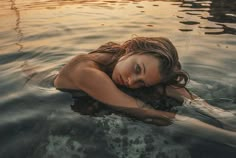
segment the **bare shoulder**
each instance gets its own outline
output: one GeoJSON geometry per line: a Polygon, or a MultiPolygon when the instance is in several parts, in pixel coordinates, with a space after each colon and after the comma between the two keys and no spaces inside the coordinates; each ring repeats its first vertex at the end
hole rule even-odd
{"type": "Polygon", "coordinates": [[[86,77],[86,81],[89,77],[89,75],[102,75],[106,76],[97,63],[97,62],[102,63],[104,63],[109,62],[112,56],[112,54],[102,53],[93,53],[91,54],[84,54],[78,55],[73,58],[61,69],[54,82],[55,87],[60,88],[65,88],[74,89],[76,85],[74,84],[77,82],[82,79],[85,79],[86,77]]]}
{"type": "Polygon", "coordinates": [[[75,81],[79,78],[85,77],[86,74],[84,74],[85,70],[90,69],[100,70],[97,64],[94,61],[90,60],[83,60],[79,62],[75,59],[77,59],[77,57],[73,59],[61,69],[59,73],[54,81],[54,84],[56,88],[62,88],[71,89],[75,89],[76,85],[74,85],[75,81]]]}

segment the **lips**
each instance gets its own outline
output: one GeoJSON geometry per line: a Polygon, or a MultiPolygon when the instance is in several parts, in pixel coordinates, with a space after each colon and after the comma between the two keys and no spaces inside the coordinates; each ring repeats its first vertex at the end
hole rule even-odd
{"type": "Polygon", "coordinates": [[[125,86],[125,87],[129,87],[127,82],[125,82],[121,76],[120,74],[119,79],[119,84],[125,86]]]}
{"type": "Polygon", "coordinates": [[[124,82],[121,76],[119,74],[119,81],[120,85],[124,85],[124,82]]]}

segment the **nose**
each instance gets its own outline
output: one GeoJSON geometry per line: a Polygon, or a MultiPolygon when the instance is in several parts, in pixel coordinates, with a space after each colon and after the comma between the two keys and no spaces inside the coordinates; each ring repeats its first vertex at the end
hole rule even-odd
{"type": "Polygon", "coordinates": [[[133,76],[128,77],[128,87],[133,87],[135,84],[137,80],[137,76],[131,75],[133,76]]]}

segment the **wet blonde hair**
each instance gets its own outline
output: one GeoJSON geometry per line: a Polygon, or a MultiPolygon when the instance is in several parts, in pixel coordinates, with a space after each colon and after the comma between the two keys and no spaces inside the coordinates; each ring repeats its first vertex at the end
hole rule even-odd
{"type": "MultiPolygon", "coordinates": [[[[173,44],[167,38],[161,37],[136,37],[127,41],[122,44],[118,44],[113,42],[109,42],[101,46],[88,54],[84,54],[80,56],[79,60],[74,61],[78,62],[82,60],[91,60],[98,64],[102,70],[106,73],[111,77],[113,70],[119,59],[125,55],[128,56],[135,54],[146,54],[151,55],[159,60],[159,67],[161,75],[161,82],[157,85],[149,87],[144,87],[136,89],[130,89],[126,87],[120,87],[117,85],[122,91],[136,98],[138,98],[157,109],[162,110],[172,111],[172,107],[181,105],[181,103],[177,102],[173,99],[167,97],[166,92],[166,86],[173,86],[178,88],[184,88],[188,91],[185,87],[189,79],[189,75],[184,71],[182,70],[177,51],[173,44]],[[104,63],[94,58],[93,53],[106,53],[111,55],[111,60],[106,63],[104,63]]],[[[93,113],[99,109],[98,107],[88,106],[88,98],[87,96],[85,106],[81,105],[81,97],[79,102],[75,102],[72,108],[75,111],[83,112],[88,112],[93,113]]],[[[93,102],[93,98],[89,97],[93,102]]],[[[190,96],[192,94],[189,92],[190,96]]]]}
{"type": "MultiPolygon", "coordinates": [[[[160,63],[159,66],[161,77],[161,82],[158,84],[165,87],[168,86],[172,86],[181,88],[185,87],[187,83],[189,80],[189,75],[183,70],[179,61],[177,50],[169,39],[162,37],[135,37],[125,42],[121,45],[113,42],[109,42],[101,46],[97,49],[90,53],[106,53],[113,54],[113,57],[110,63],[102,66],[112,68],[111,72],[112,71],[116,63],[118,62],[119,58],[125,55],[142,54],[147,54],[152,56],[158,59],[160,63]]],[[[99,64],[103,64],[101,63],[100,63],[97,61],[99,64]]]]}

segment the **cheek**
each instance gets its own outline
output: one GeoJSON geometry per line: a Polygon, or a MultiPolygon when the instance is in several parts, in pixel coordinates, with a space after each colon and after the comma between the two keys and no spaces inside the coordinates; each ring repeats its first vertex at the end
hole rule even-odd
{"type": "Polygon", "coordinates": [[[117,72],[124,77],[125,77],[129,76],[130,72],[131,74],[133,70],[132,61],[131,61],[127,59],[123,59],[125,60],[121,60],[121,61],[117,63],[116,68],[115,72],[116,71],[117,72]]]}
{"type": "Polygon", "coordinates": [[[123,62],[121,62],[117,63],[117,65],[115,67],[114,72],[117,73],[123,73],[124,69],[125,66],[123,62]]]}
{"type": "Polygon", "coordinates": [[[118,78],[116,77],[123,73],[122,66],[122,64],[118,63],[117,63],[114,68],[112,74],[112,79],[115,80],[118,78]]]}
{"type": "Polygon", "coordinates": [[[128,64],[123,64],[120,68],[120,72],[122,76],[126,78],[131,75],[133,70],[132,69],[132,65],[128,64]]]}

